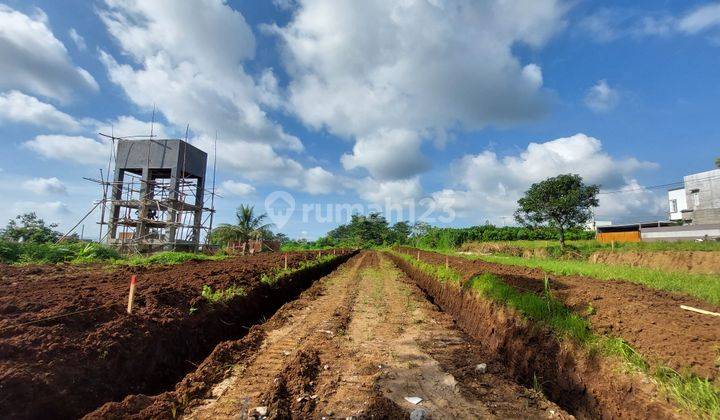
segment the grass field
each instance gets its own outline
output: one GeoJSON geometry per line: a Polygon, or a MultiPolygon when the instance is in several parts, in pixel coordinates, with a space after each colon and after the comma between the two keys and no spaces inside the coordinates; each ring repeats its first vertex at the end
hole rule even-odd
{"type": "MultiPolygon", "coordinates": [[[[615,245],[615,250],[620,252],[625,251],[636,251],[640,252],[647,251],[720,251],[720,241],[709,241],[701,242],[687,241],[665,242],[660,241],[658,242],[617,242],[615,245]]],[[[462,245],[464,249],[465,247],[480,246],[484,244],[512,247],[526,249],[545,249],[554,250],[556,247],[559,251],[558,241],[542,240],[519,240],[517,241],[470,242],[462,245]]],[[[569,250],[575,251],[586,256],[596,251],[612,249],[612,245],[599,242],[593,239],[591,240],[575,240],[567,241],[566,244],[569,250]]]]}
{"type": "Polygon", "coordinates": [[[663,271],[640,267],[598,264],[577,260],[560,260],[537,258],[529,258],[495,255],[479,256],[462,254],[463,258],[480,259],[488,262],[536,268],[558,275],[579,275],[592,277],[604,280],[625,280],[661,290],[684,293],[716,305],[720,305],[720,276],[663,271]]]}

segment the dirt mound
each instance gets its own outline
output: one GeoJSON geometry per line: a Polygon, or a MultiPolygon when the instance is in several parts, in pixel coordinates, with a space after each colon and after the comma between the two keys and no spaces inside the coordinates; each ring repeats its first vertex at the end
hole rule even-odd
{"type": "Polygon", "coordinates": [[[590,256],[589,261],[594,263],[615,264],[646,267],[660,270],[677,271],[684,271],[693,273],[710,274],[720,274],[720,252],[704,251],[662,251],[644,252],[624,251],[620,252],[604,251],[599,251],[594,253],[590,256]]]}
{"type": "MultiPolygon", "coordinates": [[[[686,305],[720,313],[720,308],[694,298],[679,294],[667,292],[620,280],[600,280],[589,277],[548,275],[542,270],[516,266],[497,264],[457,257],[449,257],[451,267],[469,275],[485,272],[496,274],[509,284],[521,290],[542,293],[546,275],[550,280],[550,286],[555,296],[578,313],[587,314],[593,328],[597,332],[623,338],[652,362],[665,364],[677,370],[689,369],[702,377],[714,379],[720,376],[718,362],[720,355],[720,325],[716,318],[683,310],[679,305],[686,305]]],[[[437,253],[420,251],[422,260],[444,265],[446,256],[437,253]]],[[[418,250],[409,248],[400,248],[402,252],[415,256],[418,250]]]]}
{"type": "Polygon", "coordinates": [[[506,243],[486,242],[467,242],[461,246],[460,251],[465,252],[471,252],[481,254],[501,254],[527,258],[533,257],[542,258],[547,258],[549,255],[545,248],[526,248],[510,245],[506,243]]]}
{"type": "MultiPolygon", "coordinates": [[[[515,379],[528,386],[541,386],[545,395],[550,399],[577,416],[595,418],[672,418],[677,416],[668,404],[656,398],[653,387],[631,378],[618,376],[613,366],[606,366],[594,359],[585,357],[584,352],[566,344],[561,344],[550,331],[527,322],[513,312],[480,298],[473,292],[467,292],[454,285],[441,283],[422,272],[399,257],[391,256],[394,262],[399,266],[442,308],[456,319],[460,327],[474,338],[481,341],[503,360],[509,372],[515,379]]],[[[460,270],[469,278],[477,271],[460,270]]],[[[422,253],[422,259],[430,258],[429,253],[422,253]]]]}
{"type": "MultiPolygon", "coordinates": [[[[119,400],[127,394],[158,393],[173,385],[209,353],[218,342],[244,335],[249,326],[266,316],[349,256],[345,254],[336,261],[297,274],[273,287],[260,282],[261,274],[283,267],[284,254],[261,254],[214,262],[189,262],[178,266],[108,270],[103,267],[54,266],[2,267],[0,271],[0,285],[6,292],[0,299],[0,393],[0,412],[15,418],[46,418],[50,412],[54,418],[76,418],[107,401],[119,400]],[[243,288],[244,293],[223,304],[212,304],[199,295],[205,284],[217,290],[233,285],[243,288]],[[128,282],[131,273],[139,275],[133,316],[125,313],[128,282]]],[[[289,266],[298,266],[301,261],[315,258],[317,253],[290,253],[289,266]]]]}

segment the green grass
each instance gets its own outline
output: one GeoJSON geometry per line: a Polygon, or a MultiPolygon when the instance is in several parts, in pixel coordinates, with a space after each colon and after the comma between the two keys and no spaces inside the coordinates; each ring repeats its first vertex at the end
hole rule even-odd
{"type": "Polygon", "coordinates": [[[720,305],[720,276],[714,275],[664,271],[641,267],[634,267],[619,265],[610,265],[572,260],[555,260],[549,259],[516,257],[495,255],[484,256],[466,255],[462,254],[463,258],[478,259],[488,262],[536,268],[558,275],[579,275],[592,277],[603,280],[624,280],[661,290],[684,293],[716,305],[720,305]]]}
{"type": "Polygon", "coordinates": [[[287,269],[278,269],[271,273],[263,273],[260,280],[263,283],[271,286],[276,284],[282,277],[290,275],[302,270],[306,269],[331,261],[337,257],[335,255],[325,254],[312,259],[301,261],[297,267],[290,267],[287,269]]]}
{"type": "Polygon", "coordinates": [[[59,244],[51,243],[23,243],[7,241],[0,241],[0,262],[8,264],[53,264],[69,262],[70,263],[86,263],[108,261],[121,258],[120,254],[114,249],[98,243],[88,242],[64,242],[59,244]]]}
{"type": "Polygon", "coordinates": [[[433,276],[442,282],[447,282],[460,283],[462,278],[461,274],[451,268],[446,268],[444,265],[438,266],[418,260],[414,257],[403,253],[392,252],[396,255],[404,259],[417,267],[426,273],[433,276]]]}
{"type": "Polygon", "coordinates": [[[520,292],[507,284],[495,275],[488,273],[484,273],[469,280],[465,285],[466,289],[471,289],[492,300],[503,305],[513,308],[529,319],[545,324],[561,335],[569,337],[581,344],[585,344],[594,339],[587,320],[575,314],[561,302],[553,298],[549,289],[541,296],[535,294],[520,292]]]}
{"type": "Polygon", "coordinates": [[[215,261],[230,258],[226,255],[209,255],[197,253],[185,252],[165,251],[146,256],[137,256],[122,260],[117,260],[113,263],[120,265],[140,266],[157,265],[169,265],[180,264],[189,261],[215,261]]]}
{"type": "MultiPolygon", "coordinates": [[[[201,296],[207,300],[212,303],[225,303],[235,297],[241,297],[246,296],[246,292],[244,288],[234,284],[224,289],[220,289],[213,291],[211,286],[205,284],[202,289],[201,296]]],[[[193,311],[189,312],[192,314],[193,311]]]]}
{"type": "MultiPolygon", "coordinates": [[[[587,319],[574,313],[560,301],[553,297],[548,282],[545,282],[545,290],[541,295],[518,291],[493,274],[484,273],[472,278],[462,286],[467,290],[472,290],[497,303],[514,309],[524,317],[542,325],[548,326],[560,337],[566,337],[584,347],[591,353],[600,352],[605,355],[619,358],[629,368],[644,373],[655,380],[661,389],[674,399],[680,407],[700,417],[717,418],[720,414],[720,390],[716,384],[690,373],[679,373],[665,366],[652,366],[631,346],[620,338],[601,336],[594,334],[587,319]]],[[[391,251],[431,276],[439,272],[447,273],[448,269],[419,261],[410,255],[391,251]]],[[[451,277],[461,279],[460,273],[455,272],[451,277]]]]}
{"type": "MultiPolygon", "coordinates": [[[[660,241],[656,242],[615,242],[615,250],[619,252],[628,251],[646,252],[669,251],[720,251],[720,241],[707,241],[703,242],[687,241],[677,241],[671,242],[660,241]]],[[[558,241],[554,240],[518,240],[514,241],[470,242],[464,245],[472,245],[471,243],[496,245],[514,247],[526,249],[548,249],[552,256],[552,250],[559,247],[558,241]]],[[[597,251],[613,249],[611,244],[601,243],[593,239],[589,240],[574,240],[566,241],[566,245],[570,250],[578,252],[584,255],[589,255],[597,251]]]]}

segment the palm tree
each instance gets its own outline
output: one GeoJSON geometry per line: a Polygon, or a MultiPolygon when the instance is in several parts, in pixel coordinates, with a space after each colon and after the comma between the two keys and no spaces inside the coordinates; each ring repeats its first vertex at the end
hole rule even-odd
{"type": "Polygon", "coordinates": [[[272,226],[272,223],[265,223],[268,214],[255,215],[254,206],[246,205],[240,205],[236,211],[237,224],[221,224],[215,229],[211,233],[212,242],[219,244],[224,244],[231,242],[247,243],[252,239],[260,239],[267,236],[272,226]]]}

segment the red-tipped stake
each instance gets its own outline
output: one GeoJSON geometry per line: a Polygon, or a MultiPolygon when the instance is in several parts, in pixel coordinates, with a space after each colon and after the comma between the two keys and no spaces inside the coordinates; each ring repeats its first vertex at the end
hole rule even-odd
{"type": "Polygon", "coordinates": [[[284,259],[284,269],[287,270],[288,268],[288,256],[289,255],[285,254],[284,259]]]}
{"type": "Polygon", "coordinates": [[[127,311],[128,314],[132,314],[132,312],[134,297],[136,286],[136,282],[137,280],[136,275],[132,275],[131,277],[128,300],[127,311]]]}

